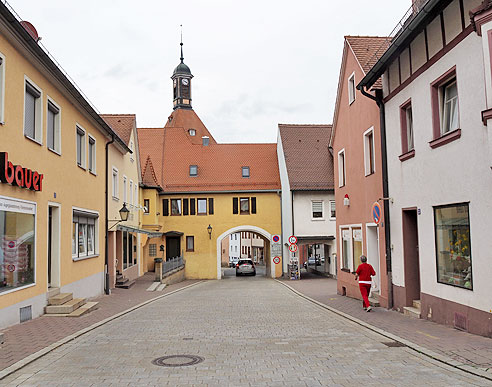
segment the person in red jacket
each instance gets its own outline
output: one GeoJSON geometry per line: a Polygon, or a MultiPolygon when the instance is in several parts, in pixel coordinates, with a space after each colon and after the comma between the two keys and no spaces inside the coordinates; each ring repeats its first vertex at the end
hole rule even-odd
{"type": "Polygon", "coordinates": [[[355,279],[358,280],[359,284],[360,291],[363,299],[363,308],[369,313],[372,309],[368,297],[370,293],[371,286],[372,280],[371,282],[371,277],[376,275],[374,268],[369,264],[367,262],[367,257],[363,255],[360,258],[362,263],[357,267],[355,279]]]}

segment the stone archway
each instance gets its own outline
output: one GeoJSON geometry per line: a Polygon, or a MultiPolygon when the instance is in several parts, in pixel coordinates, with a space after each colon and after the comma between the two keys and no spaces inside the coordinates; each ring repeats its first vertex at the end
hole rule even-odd
{"type": "Polygon", "coordinates": [[[217,245],[216,252],[217,250],[217,279],[222,279],[221,264],[221,243],[222,239],[226,237],[230,234],[238,232],[254,232],[263,236],[267,240],[268,245],[268,258],[265,253],[265,260],[268,259],[269,263],[270,272],[266,275],[274,279],[275,275],[275,265],[272,260],[270,249],[271,234],[265,230],[256,226],[246,225],[234,227],[226,231],[219,236],[216,241],[217,245]]]}

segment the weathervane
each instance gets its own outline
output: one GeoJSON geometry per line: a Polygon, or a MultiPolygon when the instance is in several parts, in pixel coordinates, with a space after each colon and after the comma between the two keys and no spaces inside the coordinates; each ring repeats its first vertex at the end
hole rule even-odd
{"type": "Polygon", "coordinates": [[[181,40],[180,44],[181,48],[181,59],[180,57],[181,63],[185,63],[182,61],[184,61],[183,52],[183,35],[182,31],[183,31],[182,27],[182,23],[180,26],[181,30],[181,40]]]}

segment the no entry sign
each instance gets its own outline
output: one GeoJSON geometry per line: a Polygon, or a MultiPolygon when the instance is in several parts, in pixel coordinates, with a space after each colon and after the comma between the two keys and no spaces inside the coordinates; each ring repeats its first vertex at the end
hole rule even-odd
{"type": "Polygon", "coordinates": [[[273,258],[273,262],[276,264],[279,264],[280,262],[280,258],[281,257],[277,256],[273,258]]]}
{"type": "Polygon", "coordinates": [[[297,237],[293,235],[291,236],[290,236],[288,240],[290,244],[296,244],[297,242],[297,237]]]}
{"type": "Polygon", "coordinates": [[[375,202],[372,207],[372,216],[374,221],[378,226],[381,222],[382,216],[382,212],[380,204],[377,202],[375,202]]]}

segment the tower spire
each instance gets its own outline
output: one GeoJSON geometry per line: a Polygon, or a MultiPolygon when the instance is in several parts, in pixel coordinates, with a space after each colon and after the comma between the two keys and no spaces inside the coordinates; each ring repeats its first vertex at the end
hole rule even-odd
{"type": "Polygon", "coordinates": [[[181,63],[185,63],[182,61],[184,61],[183,50],[183,39],[182,28],[182,24],[180,25],[181,29],[181,40],[180,44],[181,48],[181,58],[180,56],[181,63]]]}

